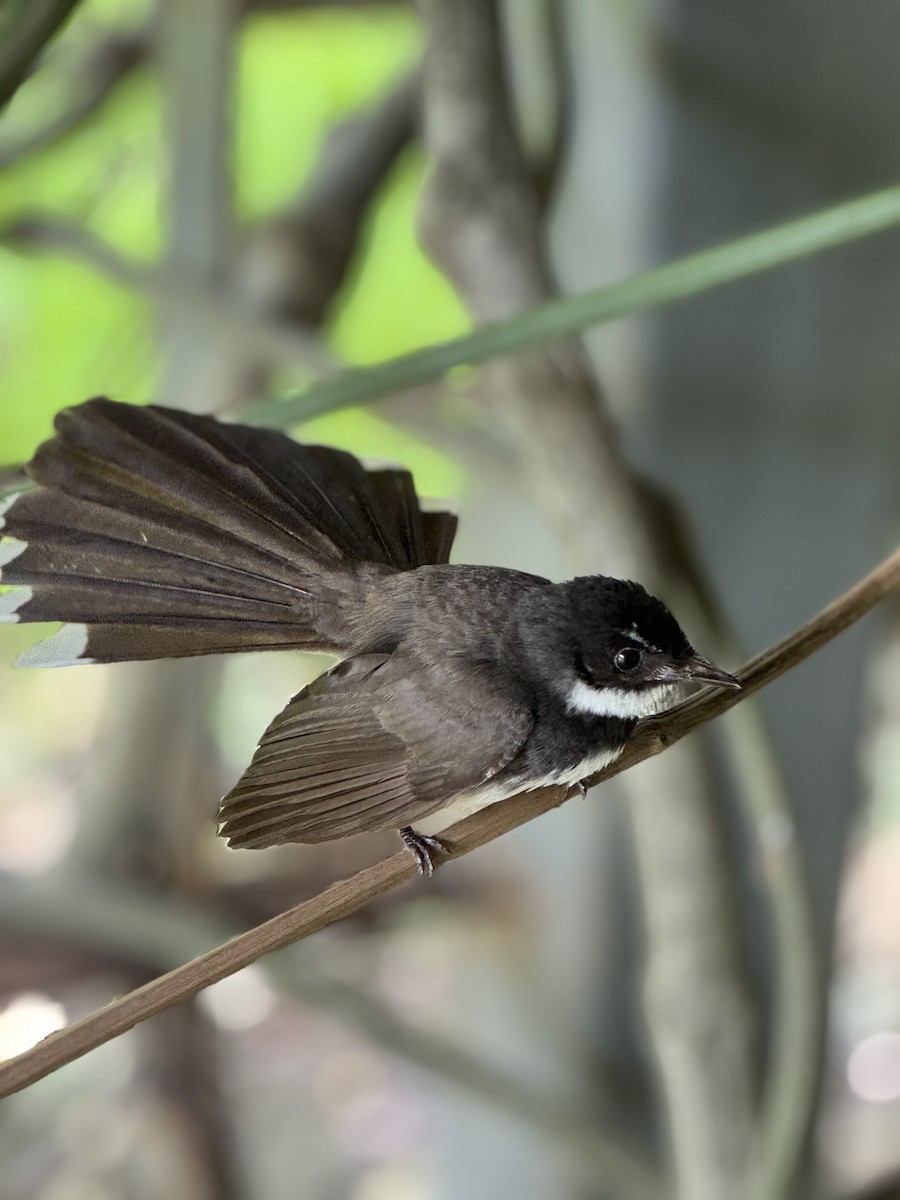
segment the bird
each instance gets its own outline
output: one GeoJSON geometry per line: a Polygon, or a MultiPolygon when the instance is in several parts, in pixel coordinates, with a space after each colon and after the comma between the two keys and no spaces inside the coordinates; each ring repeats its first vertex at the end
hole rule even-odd
{"type": "Polygon", "coordinates": [[[557,583],[520,570],[448,562],[458,520],[450,511],[431,511],[420,502],[408,470],[367,466],[345,451],[298,442],[281,432],[149,404],[141,407],[98,397],[58,413],[53,437],[40,446],[25,470],[34,485],[0,503],[0,622],[63,621],[61,629],[20,656],[22,666],[47,667],[290,648],[333,655],[339,661],[300,691],[267,728],[247,769],[219,805],[218,831],[232,847],[261,848],[284,843],[317,843],[362,832],[398,830],[421,875],[431,875],[444,847],[440,839],[415,828],[435,813],[465,813],[548,784],[572,788],[619,757],[641,720],[668,707],[684,682],[739,688],[739,681],[697,653],[666,606],[637,583],[597,574],[557,583]]]}

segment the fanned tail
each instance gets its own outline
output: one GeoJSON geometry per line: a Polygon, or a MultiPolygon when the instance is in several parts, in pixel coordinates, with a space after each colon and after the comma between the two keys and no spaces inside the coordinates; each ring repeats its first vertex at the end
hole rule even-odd
{"type": "Polygon", "coordinates": [[[243,650],[295,647],[339,653],[346,647],[365,563],[396,572],[447,560],[456,525],[452,514],[422,512],[409,473],[392,469],[368,472],[352,455],[324,447],[300,445],[277,431],[220,423],[213,418],[153,407],[139,408],[97,398],[57,416],[57,436],[41,446],[26,470],[39,487],[0,503],[0,582],[15,589],[0,596],[0,621],[65,621],[64,629],[22,656],[25,665],[63,665],[70,662],[152,659],[243,650]]]}

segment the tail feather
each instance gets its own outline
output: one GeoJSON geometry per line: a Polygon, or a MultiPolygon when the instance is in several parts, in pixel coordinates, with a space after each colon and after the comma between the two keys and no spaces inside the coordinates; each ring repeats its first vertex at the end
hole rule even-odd
{"type": "Polygon", "coordinates": [[[397,469],[381,469],[370,472],[367,476],[376,498],[379,510],[393,512],[395,519],[395,531],[400,551],[406,561],[421,563],[426,561],[421,513],[412,478],[408,472],[397,469]]]}
{"type": "MultiPolygon", "coordinates": [[[[290,608],[297,598],[310,594],[304,589],[231,564],[216,564],[201,556],[168,552],[148,543],[143,544],[71,529],[49,527],[43,534],[32,527],[27,530],[30,536],[8,570],[9,580],[28,585],[65,586],[77,579],[88,594],[119,584],[217,596],[278,608],[290,608]]],[[[26,530],[19,529],[19,540],[26,530]]]]}
{"type": "MultiPolygon", "coordinates": [[[[18,569],[18,563],[3,572],[3,582],[32,588],[27,619],[33,621],[72,620],[94,623],[114,618],[118,621],[136,621],[163,616],[167,619],[189,619],[202,613],[204,617],[221,620],[244,620],[282,623],[308,615],[309,607],[216,590],[202,564],[197,574],[187,583],[137,578],[137,571],[123,578],[114,577],[113,571],[124,573],[129,568],[112,562],[96,568],[97,574],[83,574],[67,569],[65,558],[56,559],[64,573],[58,575],[56,570],[18,569]]],[[[149,571],[158,566],[162,577],[163,567],[151,560],[149,571]]],[[[20,608],[19,619],[26,620],[20,608]]]]}
{"type": "Polygon", "coordinates": [[[214,419],[152,407],[138,409],[99,398],[58,416],[56,437],[40,448],[27,471],[40,486],[0,506],[2,583],[22,590],[0,598],[0,620],[73,622],[22,658],[33,665],[78,661],[116,661],[292,646],[340,652],[357,572],[364,563],[399,571],[446,560],[456,523],[449,513],[422,513],[410,476],[404,471],[367,472],[352,455],[326,448],[302,446],[276,431],[221,424],[214,419]]]}
{"type": "Polygon", "coordinates": [[[423,562],[436,564],[448,562],[454,538],[457,530],[458,520],[455,514],[443,511],[426,512],[421,512],[421,519],[423,543],[423,562]]]}
{"type": "Polygon", "coordinates": [[[300,625],[286,622],[282,624],[218,620],[196,616],[188,620],[169,618],[159,623],[67,623],[57,632],[24,652],[18,661],[21,666],[59,667],[79,664],[153,660],[239,652],[292,649],[317,650],[321,648],[300,625]]]}
{"type": "MultiPolygon", "coordinates": [[[[12,519],[16,537],[36,546],[61,547],[77,542],[80,537],[94,536],[98,543],[115,544],[125,553],[130,546],[136,553],[153,548],[190,561],[197,559],[213,562],[227,558],[221,565],[231,570],[293,587],[297,579],[297,564],[241,534],[215,525],[210,520],[191,516],[159,503],[153,503],[126,490],[100,489],[98,494],[105,495],[105,503],[65,493],[52,487],[42,487],[15,497],[15,512],[4,522],[0,513],[0,533],[12,519]]],[[[308,538],[304,544],[306,553],[313,558],[315,549],[308,538]]],[[[10,500],[6,502],[8,512],[14,502],[10,500]]],[[[73,487],[71,476],[65,481],[73,487]]]]}
{"type": "Polygon", "coordinates": [[[211,531],[227,532],[282,557],[291,557],[300,541],[304,553],[335,559],[327,538],[314,527],[297,522],[298,513],[240,463],[233,463],[210,442],[172,421],[168,410],[135,408],[106,401],[93,401],[60,414],[56,423],[58,436],[41,446],[26,471],[41,486],[99,503],[110,511],[119,508],[139,516],[165,510],[171,520],[201,521],[211,531]]]}

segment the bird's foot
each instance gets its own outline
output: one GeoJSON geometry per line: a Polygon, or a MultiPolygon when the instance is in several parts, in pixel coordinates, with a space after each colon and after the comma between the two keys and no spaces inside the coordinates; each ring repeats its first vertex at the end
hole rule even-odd
{"type": "Polygon", "coordinates": [[[567,799],[577,798],[584,799],[587,793],[587,788],[583,782],[580,781],[570,785],[566,798],[567,799]]]}
{"type": "Polygon", "coordinates": [[[419,876],[429,877],[433,875],[435,867],[434,856],[445,853],[446,849],[440,839],[422,834],[408,826],[401,828],[398,832],[406,848],[415,858],[419,876]]]}

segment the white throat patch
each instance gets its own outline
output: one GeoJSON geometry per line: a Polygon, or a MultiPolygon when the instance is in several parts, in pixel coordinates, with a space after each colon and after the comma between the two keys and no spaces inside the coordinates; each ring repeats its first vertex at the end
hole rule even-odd
{"type": "Polygon", "coordinates": [[[627,689],[615,687],[594,687],[581,680],[577,680],[567,694],[567,705],[569,712],[625,719],[639,719],[658,713],[668,706],[675,690],[673,685],[665,684],[645,689],[627,689]]]}

